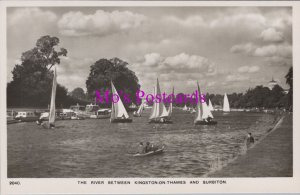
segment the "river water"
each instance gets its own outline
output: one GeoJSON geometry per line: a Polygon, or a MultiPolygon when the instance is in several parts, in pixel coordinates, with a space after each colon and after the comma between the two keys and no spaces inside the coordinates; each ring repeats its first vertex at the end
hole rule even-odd
{"type": "Polygon", "coordinates": [[[174,124],[147,124],[150,109],[145,111],[140,118],[133,118],[133,123],[121,124],[111,124],[108,119],[89,119],[77,121],[69,120],[57,121],[55,130],[44,129],[34,123],[20,123],[8,125],[8,178],[90,178],[115,177],[202,177],[209,172],[217,169],[245,151],[244,138],[251,131],[257,141],[274,125],[275,116],[269,114],[259,113],[233,112],[226,114],[219,112],[213,112],[215,119],[219,123],[215,126],[193,126],[194,115],[175,108],[173,118],[174,124]],[[154,143],[158,145],[164,144],[166,148],[164,154],[144,157],[133,157],[132,153],[136,152],[139,141],[154,143]]]}

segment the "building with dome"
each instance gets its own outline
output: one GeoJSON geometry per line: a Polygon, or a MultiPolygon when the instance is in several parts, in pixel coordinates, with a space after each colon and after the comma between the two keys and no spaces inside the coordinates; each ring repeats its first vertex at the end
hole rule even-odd
{"type": "MultiPolygon", "coordinates": [[[[273,76],[272,79],[272,80],[268,82],[267,86],[265,87],[267,87],[271,90],[277,85],[279,85],[280,86],[278,82],[274,80],[273,76]]],[[[285,94],[287,94],[289,90],[290,89],[283,89],[285,94]]]]}
{"type": "Polygon", "coordinates": [[[279,85],[278,82],[273,79],[273,78],[272,76],[272,80],[268,82],[268,83],[267,87],[271,90],[275,87],[273,86],[279,85]]]}

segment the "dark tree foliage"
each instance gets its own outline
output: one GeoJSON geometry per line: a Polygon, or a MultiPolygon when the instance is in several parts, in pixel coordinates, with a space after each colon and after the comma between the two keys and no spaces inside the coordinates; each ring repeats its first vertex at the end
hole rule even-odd
{"type": "MultiPolygon", "coordinates": [[[[271,91],[268,87],[258,86],[257,86],[253,89],[248,89],[244,94],[240,93],[236,93],[228,94],[228,96],[229,102],[232,108],[282,108],[287,107],[287,95],[285,94],[283,88],[278,85],[276,85],[271,91]]],[[[223,104],[223,100],[224,96],[219,94],[209,94],[208,98],[212,101],[213,105],[217,105],[222,106],[223,104]]]]}
{"type": "MultiPolygon", "coordinates": [[[[10,107],[28,107],[26,106],[35,107],[43,107],[47,106],[50,102],[50,97],[52,85],[53,73],[51,67],[60,63],[59,56],[67,56],[67,49],[61,48],[59,52],[54,49],[59,43],[59,39],[55,37],[44,36],[37,40],[36,45],[34,48],[23,53],[21,57],[21,64],[16,64],[12,72],[13,76],[13,80],[7,86],[7,105],[10,107]]],[[[67,96],[67,89],[64,87],[58,84],[57,89],[57,94],[56,105],[64,105],[68,101],[67,96]]]]}
{"type": "Polygon", "coordinates": [[[70,92],[71,97],[75,98],[76,99],[82,100],[86,100],[86,95],[83,89],[79,87],[75,88],[72,92],[70,92]]]}
{"type": "Polygon", "coordinates": [[[286,76],[285,75],[286,81],[286,82],[289,86],[290,88],[288,93],[287,102],[288,102],[287,105],[288,109],[291,110],[293,109],[293,67],[290,67],[290,68],[286,76]]]}
{"type": "MultiPolygon", "coordinates": [[[[94,99],[95,97],[95,91],[98,90],[102,96],[106,90],[111,90],[111,82],[112,80],[123,101],[123,94],[128,94],[130,99],[132,103],[136,103],[136,99],[135,94],[140,88],[139,82],[137,77],[136,77],[135,73],[128,68],[128,63],[117,58],[109,59],[101,59],[95,62],[90,68],[90,73],[86,82],[87,91],[89,98],[94,99]]],[[[129,104],[124,104],[125,106],[129,106],[129,104]]],[[[110,106],[110,104],[107,105],[110,106]]]]}

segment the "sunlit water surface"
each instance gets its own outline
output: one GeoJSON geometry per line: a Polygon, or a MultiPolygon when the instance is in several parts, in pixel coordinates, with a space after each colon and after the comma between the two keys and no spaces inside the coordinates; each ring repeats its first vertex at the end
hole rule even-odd
{"type": "Polygon", "coordinates": [[[219,123],[215,126],[193,126],[194,115],[175,108],[173,116],[174,123],[160,125],[147,123],[150,110],[146,110],[141,118],[133,118],[133,123],[121,124],[111,124],[108,119],[89,119],[77,121],[69,120],[56,122],[57,128],[53,130],[45,129],[33,123],[21,123],[8,125],[8,177],[34,178],[39,177],[50,178],[89,177],[200,177],[234,158],[244,151],[244,140],[247,132],[252,132],[257,141],[274,125],[274,116],[269,114],[257,113],[233,112],[226,114],[219,112],[214,112],[215,119],[219,123]],[[144,157],[133,157],[132,153],[136,152],[139,141],[149,141],[158,145],[165,144],[166,148],[164,154],[144,157]]]}

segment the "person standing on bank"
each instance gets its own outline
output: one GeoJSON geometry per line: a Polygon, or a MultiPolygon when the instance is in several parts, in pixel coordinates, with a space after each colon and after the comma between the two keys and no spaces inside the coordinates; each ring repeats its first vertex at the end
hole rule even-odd
{"type": "Polygon", "coordinates": [[[248,149],[251,145],[253,145],[255,140],[254,139],[254,138],[251,133],[248,133],[246,140],[246,145],[248,149]]]}

